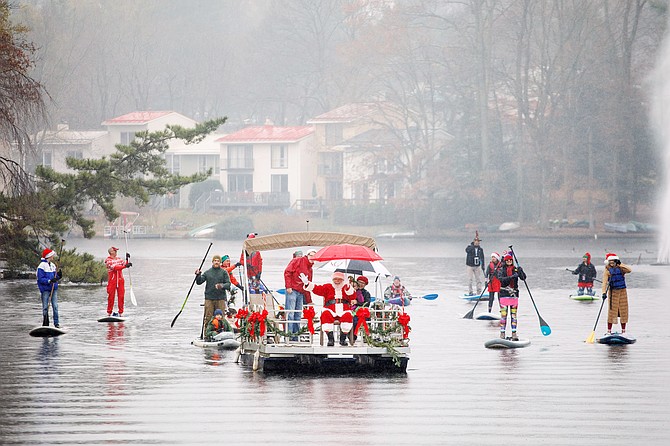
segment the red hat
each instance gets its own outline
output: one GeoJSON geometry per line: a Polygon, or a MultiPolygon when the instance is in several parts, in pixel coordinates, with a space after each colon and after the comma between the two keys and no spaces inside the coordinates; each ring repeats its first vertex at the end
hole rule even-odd
{"type": "Polygon", "coordinates": [[[607,264],[611,260],[619,260],[619,258],[616,254],[612,253],[608,253],[607,255],[606,253],[605,264],[607,264]]]}
{"type": "Polygon", "coordinates": [[[42,258],[47,259],[51,257],[56,255],[56,254],[53,250],[46,248],[45,248],[42,253],[42,258]]]}
{"type": "Polygon", "coordinates": [[[346,277],[344,272],[338,271],[334,271],[332,275],[332,279],[338,278],[344,280],[346,277]]]}
{"type": "Polygon", "coordinates": [[[513,260],[513,255],[510,253],[506,253],[503,260],[513,260]]]}
{"type": "Polygon", "coordinates": [[[255,236],[259,234],[256,233],[249,233],[247,236],[247,238],[251,239],[254,238],[255,238],[255,236]]]}
{"type": "Polygon", "coordinates": [[[361,282],[365,284],[366,285],[368,285],[369,281],[367,277],[363,276],[359,276],[356,280],[358,281],[356,282],[361,282]]]}

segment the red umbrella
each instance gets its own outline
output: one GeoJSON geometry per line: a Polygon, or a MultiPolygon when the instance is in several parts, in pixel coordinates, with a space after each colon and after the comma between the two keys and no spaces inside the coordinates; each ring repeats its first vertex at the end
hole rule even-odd
{"type": "Polygon", "coordinates": [[[325,247],[317,251],[313,259],[316,261],[325,261],[345,259],[354,260],[363,260],[372,261],[383,260],[383,258],[366,246],[347,244],[340,244],[325,247]]]}

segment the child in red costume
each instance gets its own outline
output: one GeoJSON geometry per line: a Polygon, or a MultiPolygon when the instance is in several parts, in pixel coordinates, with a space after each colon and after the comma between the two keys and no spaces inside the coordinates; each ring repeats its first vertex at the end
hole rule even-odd
{"type": "Polygon", "coordinates": [[[352,287],[345,283],[345,274],[342,272],[334,272],[332,276],[332,283],[321,285],[316,285],[309,281],[308,277],[304,273],[299,276],[304,285],[304,289],[312,293],[324,297],[324,302],[323,309],[321,313],[321,327],[328,337],[328,346],[334,346],[334,337],[333,332],[335,319],[340,321],[340,345],[347,345],[347,336],[353,325],[353,316],[351,310],[351,306],[356,300],[356,292],[352,287]]]}

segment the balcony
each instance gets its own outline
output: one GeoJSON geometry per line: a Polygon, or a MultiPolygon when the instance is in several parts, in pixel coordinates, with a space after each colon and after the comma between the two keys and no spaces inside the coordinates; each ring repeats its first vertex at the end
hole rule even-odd
{"type": "Polygon", "coordinates": [[[213,192],[200,203],[196,203],[195,210],[218,209],[245,208],[264,208],[268,209],[277,208],[290,208],[290,192],[275,193],[267,192],[213,192]]]}

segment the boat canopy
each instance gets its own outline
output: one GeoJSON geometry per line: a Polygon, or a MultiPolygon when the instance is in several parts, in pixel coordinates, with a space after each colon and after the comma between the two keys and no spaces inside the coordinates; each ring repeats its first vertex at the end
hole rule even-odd
{"type": "Polygon", "coordinates": [[[328,232],[311,232],[296,232],[282,233],[251,238],[246,239],[243,244],[243,248],[245,252],[276,250],[281,249],[299,247],[312,246],[319,247],[342,244],[349,244],[365,246],[376,251],[376,243],[374,239],[370,237],[344,233],[328,232]]]}

